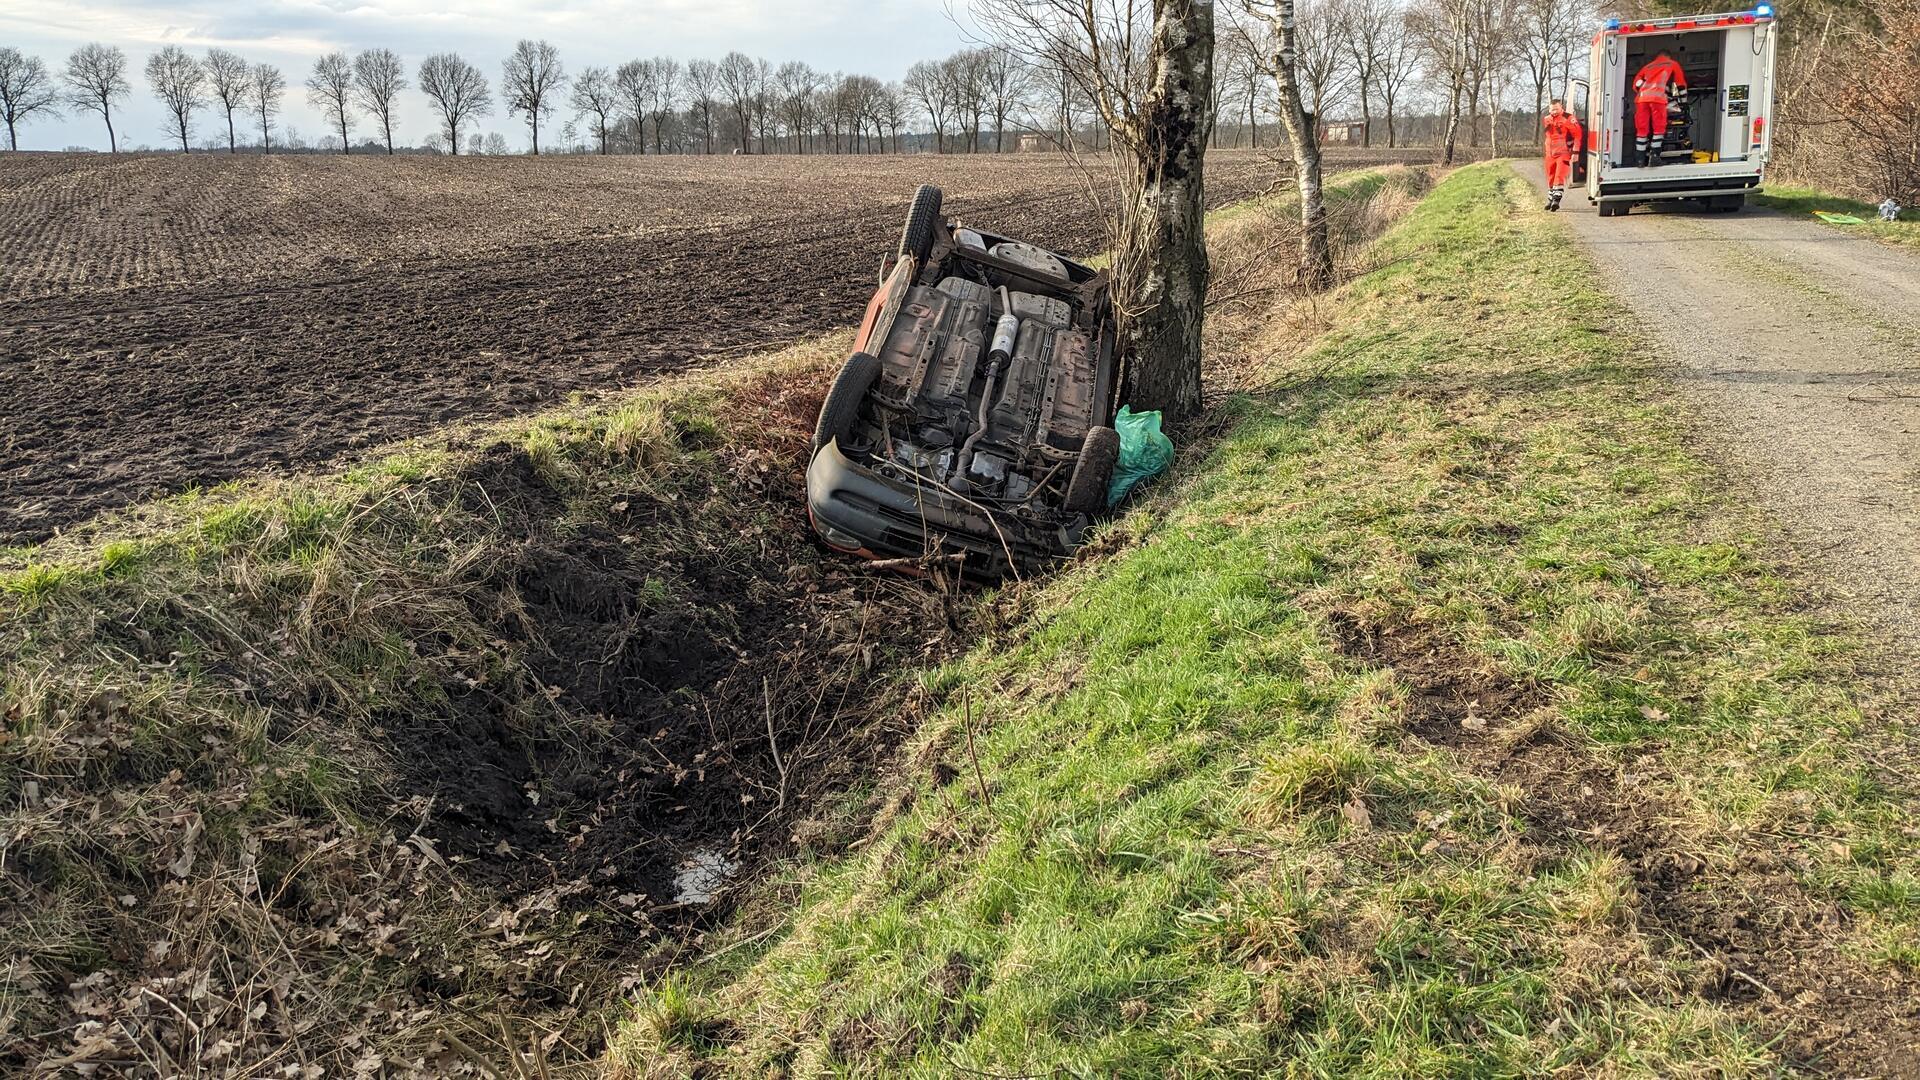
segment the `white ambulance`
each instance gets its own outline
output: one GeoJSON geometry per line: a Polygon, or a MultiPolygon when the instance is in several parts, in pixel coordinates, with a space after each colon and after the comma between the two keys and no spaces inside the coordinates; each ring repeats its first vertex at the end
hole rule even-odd
{"type": "MultiPolygon", "coordinates": [[[[1688,199],[1719,211],[1738,211],[1749,194],[1758,193],[1770,153],[1777,32],[1771,5],[1763,4],[1744,12],[1637,20],[1612,19],[1593,37],[1588,79],[1573,79],[1566,98],[1569,110],[1586,125],[1586,152],[1575,161],[1575,182],[1583,182],[1602,216],[1624,215],[1636,204],[1688,199]],[[1684,72],[1685,89],[1674,88],[1666,108],[1666,131],[1656,150],[1636,146],[1636,79],[1641,71],[1664,54],[1684,72]]],[[[1651,117],[1642,119],[1651,133],[1651,117]]]]}

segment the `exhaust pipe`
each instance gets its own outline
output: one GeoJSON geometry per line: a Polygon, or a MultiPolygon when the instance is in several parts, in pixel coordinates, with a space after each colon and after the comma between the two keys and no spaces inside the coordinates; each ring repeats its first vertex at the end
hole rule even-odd
{"type": "Polygon", "coordinates": [[[972,487],[966,478],[977,443],[985,431],[991,400],[1003,368],[1010,358],[1017,339],[1020,321],[1012,312],[1009,293],[1005,285],[999,288],[1002,310],[989,347],[989,365],[976,418],[976,426],[957,454],[948,487],[964,495],[972,487]]]}

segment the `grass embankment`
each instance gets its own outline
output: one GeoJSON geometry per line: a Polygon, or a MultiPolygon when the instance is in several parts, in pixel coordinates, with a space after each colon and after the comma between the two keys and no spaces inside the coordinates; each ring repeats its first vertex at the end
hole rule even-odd
{"type": "MultiPolygon", "coordinates": [[[[686,857],[737,859],[745,873],[770,850],[800,844],[836,851],[859,812],[867,775],[912,717],[893,708],[887,670],[938,653],[966,609],[950,594],[870,574],[812,544],[800,508],[801,470],[819,396],[848,345],[846,333],[627,396],[486,428],[454,428],[345,475],[299,476],[194,493],[93,522],[39,548],[0,552],[0,1068],[117,1064],[161,1073],[417,1063],[428,1072],[472,1055],[497,1065],[536,1045],[549,1063],[591,1059],[624,985],[699,937],[701,907],[679,904],[672,878],[686,857]]],[[[1378,190],[1417,188],[1422,176],[1401,167],[1338,178],[1335,205],[1379,207],[1378,190]]]]}
{"type": "Polygon", "coordinates": [[[1753,198],[1756,204],[1817,221],[1823,220],[1813,214],[1817,210],[1851,215],[1865,220],[1863,225],[1828,225],[1839,230],[1868,236],[1879,241],[1900,246],[1920,247],[1920,207],[1903,208],[1902,219],[1894,222],[1881,222],[1877,205],[1834,195],[1809,187],[1768,183],[1763,194],[1753,198]]]}
{"type": "Polygon", "coordinates": [[[1850,646],[1819,623],[1687,440],[1687,422],[1568,238],[1504,163],[1456,172],[1370,253],[1378,267],[1325,302],[1330,331],[1275,372],[1279,388],[1228,403],[1230,428],[1218,448],[1113,528],[1112,551],[1047,587],[1030,622],[923,679],[932,714],[915,745],[913,778],[850,855],[794,864],[704,961],[649,983],[616,1045],[616,1061],[637,1074],[679,1075],[703,1064],[746,1075],[1608,1075],[1748,1075],[1807,1065],[1878,1076],[1910,1065],[1920,933],[1907,730],[1848,682],[1850,646]]]}

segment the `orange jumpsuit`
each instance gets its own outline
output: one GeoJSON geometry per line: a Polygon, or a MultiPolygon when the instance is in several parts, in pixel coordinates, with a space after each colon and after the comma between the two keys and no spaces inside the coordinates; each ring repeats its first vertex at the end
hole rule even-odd
{"type": "Polygon", "coordinates": [[[1635,103],[1635,127],[1636,147],[1643,165],[1658,156],[1667,127],[1669,87],[1685,92],[1687,85],[1684,69],[1666,53],[1661,53],[1641,69],[1634,79],[1635,103]]]}
{"type": "Polygon", "coordinates": [[[1584,130],[1578,120],[1568,112],[1549,114],[1544,123],[1544,163],[1549,192],[1556,201],[1563,194],[1571,174],[1573,155],[1581,151],[1584,130]]]}

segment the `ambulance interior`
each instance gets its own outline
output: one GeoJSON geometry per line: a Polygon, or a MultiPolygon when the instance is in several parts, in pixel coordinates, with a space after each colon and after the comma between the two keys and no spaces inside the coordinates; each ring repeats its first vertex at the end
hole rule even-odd
{"type": "Polygon", "coordinates": [[[1686,74],[1687,89],[1682,107],[1669,107],[1668,126],[1660,151],[1664,163],[1692,163],[1696,153],[1716,154],[1719,150],[1720,125],[1721,48],[1725,34],[1717,31],[1626,37],[1626,92],[1620,96],[1624,108],[1623,129],[1629,136],[1620,140],[1623,158],[1618,164],[1640,167],[1632,136],[1635,126],[1635,95],[1632,81],[1639,71],[1664,51],[1679,63],[1686,74]]]}
{"type": "Polygon", "coordinates": [[[1661,147],[1661,164],[1668,165],[1742,160],[1747,152],[1746,126],[1753,95],[1760,89],[1754,85],[1756,42],[1753,25],[1624,37],[1619,40],[1625,47],[1623,93],[1619,94],[1621,132],[1613,165],[1644,166],[1634,145],[1635,117],[1634,76],[1663,52],[1679,62],[1688,82],[1683,102],[1669,106],[1668,125],[1661,147]]]}

